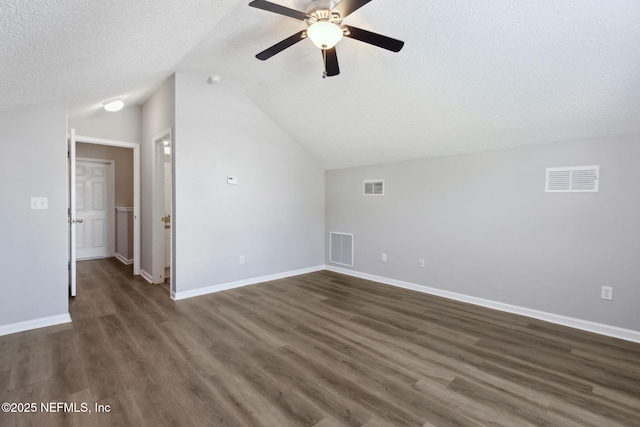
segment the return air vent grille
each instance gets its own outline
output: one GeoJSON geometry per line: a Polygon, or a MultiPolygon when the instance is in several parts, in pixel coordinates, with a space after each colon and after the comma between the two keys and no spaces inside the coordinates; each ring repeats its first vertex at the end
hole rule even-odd
{"type": "Polygon", "coordinates": [[[353,234],[330,232],[330,263],[348,266],[353,266],[353,234]]]}
{"type": "Polygon", "coordinates": [[[384,180],[365,180],[363,183],[363,195],[368,196],[380,196],[384,195],[384,180]]]}
{"type": "Polygon", "coordinates": [[[599,166],[593,166],[564,167],[560,168],[546,168],[545,192],[597,192],[599,180],[599,166]]]}

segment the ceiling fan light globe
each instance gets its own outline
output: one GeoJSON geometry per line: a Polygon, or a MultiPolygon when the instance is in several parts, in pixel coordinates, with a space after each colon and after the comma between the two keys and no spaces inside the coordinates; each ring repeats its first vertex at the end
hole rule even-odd
{"type": "Polygon", "coordinates": [[[343,37],[343,30],[336,24],[326,21],[320,21],[311,24],[307,30],[307,35],[318,48],[323,49],[329,49],[334,47],[343,37]]]}

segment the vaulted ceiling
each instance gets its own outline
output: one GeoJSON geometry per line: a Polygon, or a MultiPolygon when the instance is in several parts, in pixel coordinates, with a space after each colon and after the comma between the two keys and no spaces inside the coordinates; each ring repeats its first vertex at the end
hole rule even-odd
{"type": "MultiPolygon", "coordinates": [[[[324,79],[321,52],[307,39],[264,62],[256,59],[255,54],[306,27],[303,22],[249,7],[249,0],[4,0],[0,5],[0,111],[66,97],[71,118],[98,114],[102,101],[120,96],[129,104],[139,103],[170,74],[177,71],[202,76],[221,75],[222,83],[245,93],[261,110],[327,168],[334,168],[487,150],[640,132],[640,3],[636,0],[373,0],[344,20],[348,24],[405,41],[403,51],[394,53],[348,38],[337,44],[341,75],[324,79]]],[[[294,0],[272,0],[278,4],[304,11],[310,1],[294,0]]]]}

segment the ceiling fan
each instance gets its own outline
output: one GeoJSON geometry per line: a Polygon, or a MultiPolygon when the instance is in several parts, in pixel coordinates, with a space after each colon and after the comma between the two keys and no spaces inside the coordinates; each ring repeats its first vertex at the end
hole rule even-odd
{"type": "Polygon", "coordinates": [[[256,55],[257,59],[264,60],[268,59],[287,48],[308,37],[317,47],[321,49],[325,68],[323,78],[340,74],[335,46],[344,36],[395,52],[400,52],[405,42],[341,23],[343,19],[372,0],[343,0],[336,4],[330,0],[317,0],[312,2],[305,12],[292,9],[264,0],[253,0],[249,6],[286,16],[303,21],[307,24],[307,28],[287,38],[256,55]]]}

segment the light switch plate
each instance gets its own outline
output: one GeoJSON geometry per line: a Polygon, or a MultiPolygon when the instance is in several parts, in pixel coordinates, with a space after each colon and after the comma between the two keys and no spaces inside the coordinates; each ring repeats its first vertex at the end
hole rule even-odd
{"type": "Polygon", "coordinates": [[[238,181],[238,178],[235,176],[227,176],[227,183],[231,185],[237,185],[238,181]]]}
{"type": "Polygon", "coordinates": [[[46,197],[31,197],[31,209],[33,210],[37,210],[48,209],[48,198],[46,197]]]}

